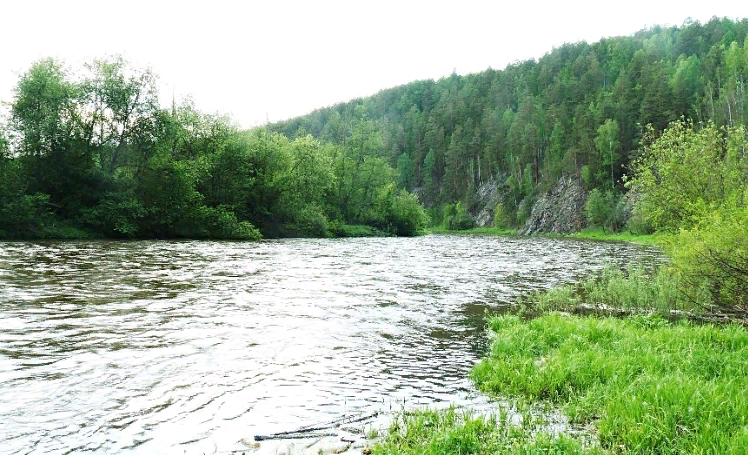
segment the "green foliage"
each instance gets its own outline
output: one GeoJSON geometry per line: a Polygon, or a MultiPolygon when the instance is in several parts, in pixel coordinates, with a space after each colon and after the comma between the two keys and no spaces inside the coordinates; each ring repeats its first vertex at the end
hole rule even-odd
{"type": "Polygon", "coordinates": [[[711,211],[717,208],[726,200],[743,200],[748,183],[748,175],[745,171],[748,166],[747,158],[744,152],[748,139],[742,126],[723,130],[711,122],[699,131],[689,122],[675,122],[656,139],[653,129],[649,133],[650,144],[643,148],[643,157],[634,165],[635,175],[627,184],[642,193],[635,210],[656,229],[676,232],[682,228],[692,228],[711,211]]]}
{"type": "Polygon", "coordinates": [[[134,68],[120,57],[87,63],[82,71],[74,72],[52,59],[40,60],[19,78],[11,108],[10,124],[0,126],[0,235],[16,238],[103,236],[133,238],[208,238],[254,240],[265,236],[330,236],[340,224],[367,223],[396,235],[416,235],[423,230],[428,219],[415,196],[394,190],[396,180],[404,188],[413,187],[414,167],[407,153],[400,156],[397,172],[391,167],[381,130],[365,117],[346,128],[339,123],[332,135],[345,141],[345,145],[326,144],[305,134],[296,134],[294,140],[262,128],[240,133],[229,117],[201,113],[190,101],[174,102],[170,110],[160,109],[155,76],[150,70],[134,68]]]}
{"type": "Polygon", "coordinates": [[[615,187],[614,178],[615,165],[620,157],[617,152],[620,146],[619,138],[620,134],[619,126],[617,120],[607,119],[604,124],[598,128],[598,135],[595,139],[595,143],[600,155],[601,165],[610,167],[610,178],[611,188],[615,187]]]}
{"type": "Polygon", "coordinates": [[[620,223],[614,219],[614,215],[620,216],[616,211],[620,199],[611,191],[609,190],[604,193],[596,188],[589,193],[587,202],[584,207],[584,213],[590,223],[601,227],[605,230],[610,229],[614,231],[620,230],[620,223]],[[619,229],[615,229],[617,226],[619,229]]]}
{"type": "Polygon", "coordinates": [[[446,206],[444,212],[444,227],[449,230],[465,230],[475,228],[475,221],[464,208],[460,201],[456,204],[446,206]]]}
{"type": "Polygon", "coordinates": [[[36,193],[32,195],[15,195],[16,197],[4,201],[0,206],[0,228],[13,237],[20,238],[33,238],[36,234],[41,233],[45,226],[51,223],[53,219],[50,212],[50,206],[48,205],[49,195],[41,193],[36,193]]]}
{"type": "Polygon", "coordinates": [[[721,327],[692,325],[687,323],[671,324],[655,317],[621,320],[613,318],[581,318],[551,314],[525,322],[516,316],[500,316],[489,319],[489,328],[495,333],[489,356],[474,368],[472,376],[482,391],[503,396],[517,396],[533,400],[548,400],[560,404],[573,422],[593,422],[599,431],[599,440],[603,448],[637,454],[662,453],[739,453],[744,450],[746,417],[748,413],[748,390],[743,386],[748,377],[748,331],[737,325],[721,327]]]}
{"type": "Polygon", "coordinates": [[[378,230],[373,227],[364,225],[339,225],[332,229],[334,234],[339,237],[377,237],[386,236],[387,233],[378,230]]]}
{"type": "Polygon", "coordinates": [[[516,224],[520,226],[524,224],[526,220],[530,217],[532,211],[532,207],[536,199],[531,195],[530,195],[522,199],[517,209],[516,218],[516,224]]]}
{"type": "Polygon", "coordinates": [[[406,190],[410,190],[413,184],[414,174],[414,166],[407,152],[400,155],[397,161],[397,166],[396,170],[397,174],[397,181],[398,187],[406,190]]]}
{"type": "Polygon", "coordinates": [[[419,188],[419,198],[429,206],[460,201],[472,212],[475,190],[488,181],[515,180],[501,189],[509,191],[503,208],[512,225],[527,215],[527,208],[517,217],[521,201],[540,187],[551,187],[560,177],[581,176],[587,188],[617,189],[624,172],[630,172],[638,150],[644,143],[648,124],[657,135],[680,116],[693,121],[733,127],[748,122],[748,102],[745,34],[746,22],[714,18],[707,23],[687,22],[680,26],[648,28],[630,36],[606,38],[594,43],[565,44],[536,60],[518,62],[501,70],[489,69],[480,73],[414,82],[382,91],[373,96],[338,104],[268,127],[291,138],[298,130],[348,148],[358,147],[359,134],[348,130],[366,122],[382,141],[373,154],[404,170],[398,184],[402,187],[409,175],[405,155],[411,160],[414,171],[409,188],[419,188]]]}
{"type": "Polygon", "coordinates": [[[590,187],[594,186],[595,182],[595,179],[591,170],[589,166],[586,165],[581,167],[581,173],[582,179],[586,187],[590,187]]]}
{"type": "Polygon", "coordinates": [[[647,273],[642,267],[630,267],[625,272],[618,267],[606,266],[600,276],[587,278],[577,285],[563,285],[544,292],[536,292],[521,298],[520,303],[535,311],[573,310],[582,305],[604,312],[622,310],[634,310],[655,311],[666,314],[673,310],[698,310],[698,307],[683,299],[678,286],[678,279],[666,268],[661,268],[654,274],[647,273]]]}
{"type": "Polygon", "coordinates": [[[712,213],[700,222],[698,226],[680,233],[674,240],[670,248],[672,270],[678,279],[683,296],[692,304],[707,308],[727,309],[743,311],[748,307],[748,207],[731,205],[722,208],[712,213]]]}
{"type": "Polygon", "coordinates": [[[418,201],[415,195],[408,193],[404,190],[396,191],[393,183],[379,189],[377,193],[375,206],[369,213],[369,223],[388,233],[400,236],[414,236],[422,234],[428,222],[428,217],[425,211],[418,201]]]}
{"type": "Polygon", "coordinates": [[[500,229],[507,229],[508,225],[505,213],[504,212],[503,204],[498,203],[494,210],[493,227],[500,229]]]}
{"type": "Polygon", "coordinates": [[[523,413],[522,425],[513,425],[508,416],[508,410],[502,408],[500,418],[474,416],[451,407],[442,411],[424,410],[404,412],[398,415],[382,438],[373,445],[371,453],[376,455],[399,454],[415,455],[472,454],[523,455],[538,454],[566,455],[585,454],[591,455],[604,453],[601,449],[594,447],[585,447],[581,441],[562,435],[552,435],[543,431],[537,431],[541,426],[530,412],[523,413]]]}

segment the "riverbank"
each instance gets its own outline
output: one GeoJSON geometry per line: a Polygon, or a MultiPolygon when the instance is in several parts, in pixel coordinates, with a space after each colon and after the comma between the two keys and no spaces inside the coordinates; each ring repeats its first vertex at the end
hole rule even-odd
{"type": "MultiPolygon", "coordinates": [[[[588,228],[576,233],[566,234],[555,234],[551,233],[543,234],[534,234],[537,236],[553,238],[571,238],[593,240],[623,242],[646,245],[661,245],[666,241],[668,236],[662,233],[646,234],[633,234],[627,231],[618,233],[614,233],[603,231],[598,229],[588,228]]],[[[475,228],[464,230],[449,230],[441,226],[426,228],[426,234],[449,234],[472,235],[483,235],[514,236],[518,235],[516,229],[502,229],[490,227],[479,228],[475,228]]]]}
{"type": "Polygon", "coordinates": [[[426,234],[449,234],[472,235],[486,235],[509,236],[517,235],[517,231],[513,229],[502,229],[491,227],[475,228],[463,230],[450,230],[441,226],[436,226],[425,229],[426,234]]]}
{"type": "Polygon", "coordinates": [[[738,325],[697,325],[684,321],[672,323],[655,316],[640,316],[628,319],[581,317],[552,313],[527,321],[515,315],[494,316],[487,322],[494,339],[489,354],[471,371],[471,378],[480,389],[492,396],[512,399],[523,405],[544,403],[561,409],[572,423],[592,425],[596,438],[592,446],[571,436],[546,432],[528,413],[519,425],[507,422],[506,416],[490,419],[459,416],[451,410],[437,413],[426,411],[404,416],[393,424],[381,442],[375,446],[374,453],[581,453],[694,453],[739,454],[748,446],[748,391],[744,386],[748,380],[748,330],[738,325]]]}

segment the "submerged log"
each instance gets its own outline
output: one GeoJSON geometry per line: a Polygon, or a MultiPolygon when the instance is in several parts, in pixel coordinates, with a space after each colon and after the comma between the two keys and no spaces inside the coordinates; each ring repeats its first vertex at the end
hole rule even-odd
{"type": "Polygon", "coordinates": [[[278,439],[297,439],[318,437],[331,436],[336,436],[336,433],[314,433],[316,432],[340,427],[341,425],[359,422],[371,419],[377,416],[378,412],[365,415],[354,415],[346,416],[327,422],[301,427],[295,430],[276,433],[268,435],[255,435],[253,440],[258,441],[278,439]]]}

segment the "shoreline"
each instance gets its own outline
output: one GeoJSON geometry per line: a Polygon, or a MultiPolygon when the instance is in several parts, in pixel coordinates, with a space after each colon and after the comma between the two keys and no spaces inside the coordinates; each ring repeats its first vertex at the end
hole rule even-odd
{"type": "Polygon", "coordinates": [[[645,234],[633,234],[627,231],[616,233],[607,232],[600,230],[588,228],[578,232],[566,234],[546,233],[541,233],[525,236],[517,233],[516,229],[482,228],[475,228],[464,230],[450,230],[440,227],[426,228],[426,235],[435,234],[476,235],[493,235],[507,237],[530,237],[553,238],[565,238],[613,242],[618,242],[645,245],[663,245],[667,240],[670,235],[661,233],[645,234]]]}

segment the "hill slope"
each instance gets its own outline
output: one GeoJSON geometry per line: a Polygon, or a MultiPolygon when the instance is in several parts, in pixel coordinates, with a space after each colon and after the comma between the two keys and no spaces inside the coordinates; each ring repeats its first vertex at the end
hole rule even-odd
{"type": "MultiPolygon", "coordinates": [[[[672,121],[684,117],[699,125],[711,121],[723,126],[747,122],[745,81],[748,75],[748,19],[737,21],[714,18],[707,23],[689,22],[679,27],[653,27],[630,36],[607,38],[592,44],[583,42],[555,48],[537,61],[529,60],[495,70],[462,76],[455,74],[441,79],[417,81],[382,91],[371,97],[356,99],[268,126],[271,130],[293,137],[307,134],[340,145],[352,144],[355,125],[367,124],[367,130],[382,140],[384,156],[397,171],[399,185],[408,190],[417,189],[423,203],[432,206],[459,201],[470,211],[476,212],[478,186],[491,180],[505,183],[504,212],[510,225],[521,225],[528,216],[536,197],[564,176],[581,176],[586,187],[622,191],[622,177],[626,174],[643,137],[645,124],[660,132],[672,121]]],[[[439,222],[441,211],[432,210],[432,218],[439,222]]]]}

